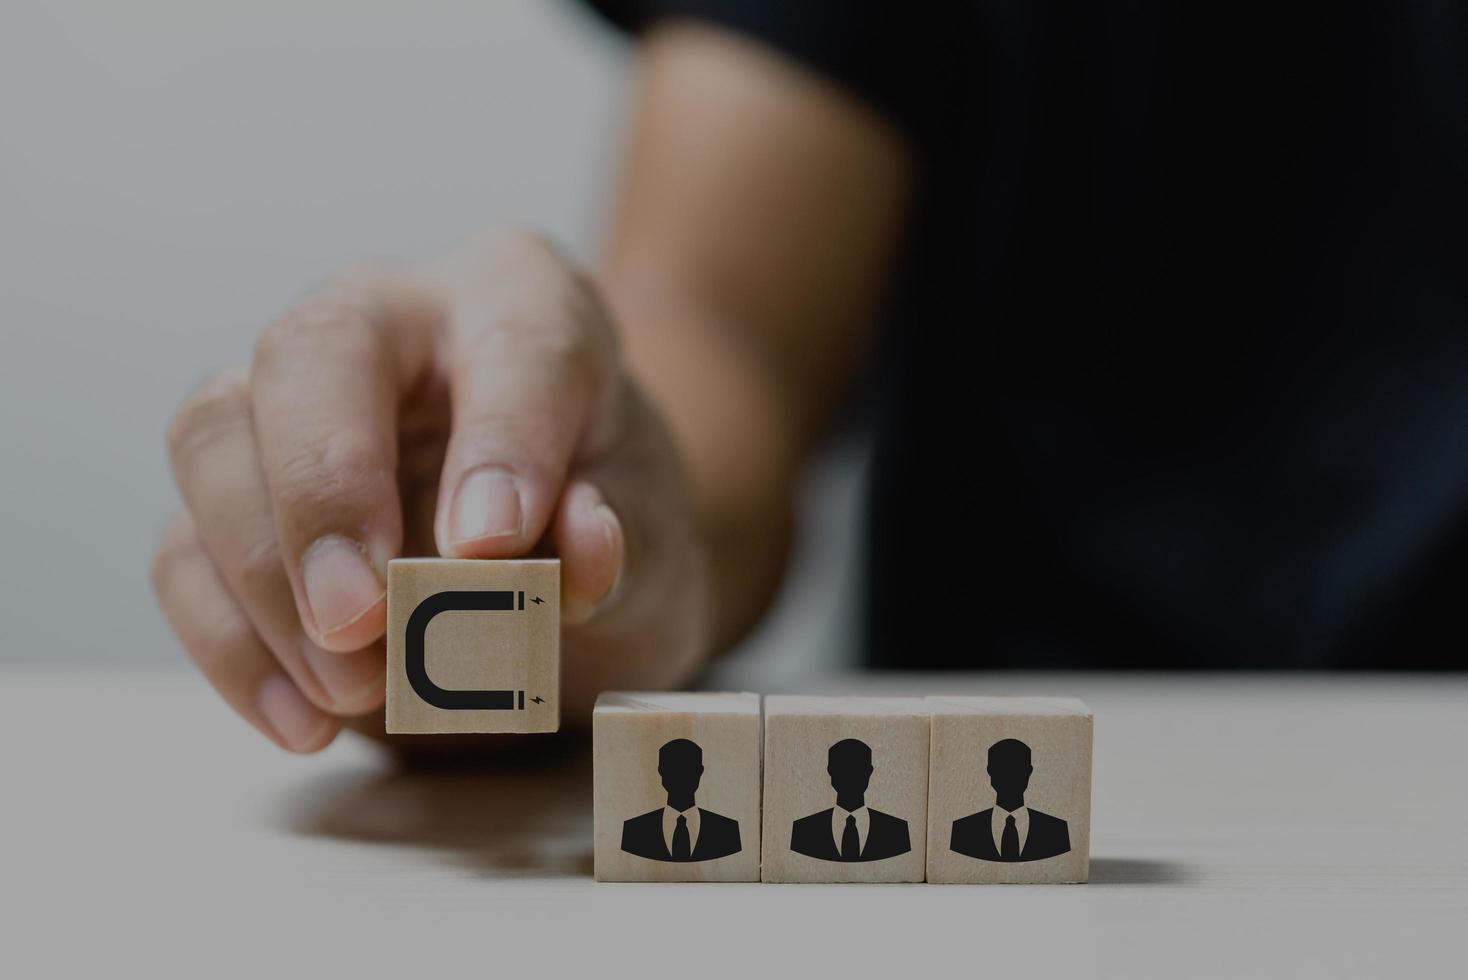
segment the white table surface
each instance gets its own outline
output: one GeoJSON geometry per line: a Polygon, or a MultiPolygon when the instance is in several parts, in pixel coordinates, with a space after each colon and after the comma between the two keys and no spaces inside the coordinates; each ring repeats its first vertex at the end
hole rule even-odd
{"type": "Polygon", "coordinates": [[[525,736],[564,751],[556,758],[447,771],[398,771],[363,741],[343,739],[317,758],[287,757],[233,719],[200,681],[187,674],[0,673],[0,973],[9,976],[490,976],[537,971],[556,976],[907,976],[921,971],[945,975],[1189,977],[1226,976],[1464,976],[1468,952],[1468,678],[1365,676],[874,676],[832,680],[824,691],[1079,694],[1096,712],[1092,881],[1085,886],[787,885],[617,885],[591,881],[591,778],[585,745],[573,735],[525,736]]]}

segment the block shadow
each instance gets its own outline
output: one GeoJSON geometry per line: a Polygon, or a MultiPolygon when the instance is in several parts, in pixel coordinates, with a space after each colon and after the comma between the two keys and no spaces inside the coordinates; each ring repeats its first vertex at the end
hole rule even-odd
{"type": "Polygon", "coordinates": [[[275,817],[287,831],[310,837],[422,850],[451,865],[488,878],[547,877],[589,877],[592,873],[592,779],[589,741],[569,738],[556,745],[527,751],[523,735],[516,752],[478,751],[447,757],[393,759],[383,767],[319,775],[299,785],[281,802],[275,817]]]}
{"type": "Polygon", "coordinates": [[[1196,873],[1186,865],[1178,862],[1164,860],[1106,857],[1093,856],[1090,860],[1089,881],[1094,884],[1117,885],[1174,885],[1191,883],[1197,879],[1196,873]]]}

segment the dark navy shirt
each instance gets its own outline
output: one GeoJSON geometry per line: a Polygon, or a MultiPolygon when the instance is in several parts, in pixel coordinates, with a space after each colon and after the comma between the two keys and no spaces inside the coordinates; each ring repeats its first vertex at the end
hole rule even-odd
{"type": "Polygon", "coordinates": [[[875,433],[863,615],[870,663],[898,667],[1460,667],[1468,663],[1468,132],[1468,11],[1459,0],[1224,4],[1035,0],[877,3],[857,0],[602,0],[597,5],[630,28],[670,14],[703,18],[748,35],[844,85],[904,130],[917,163],[919,190],[886,312],[869,413],[875,433]]]}

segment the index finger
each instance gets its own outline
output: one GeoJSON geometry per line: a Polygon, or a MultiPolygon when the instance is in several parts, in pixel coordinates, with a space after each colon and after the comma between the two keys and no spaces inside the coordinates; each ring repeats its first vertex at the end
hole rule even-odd
{"type": "Polygon", "coordinates": [[[317,644],[332,650],[356,650],[376,640],[385,632],[387,561],[398,554],[402,541],[402,519],[397,480],[397,426],[400,401],[431,364],[435,315],[432,302],[404,276],[388,269],[355,272],[312,295],[270,326],[257,344],[251,375],[256,436],[272,501],[280,548],[303,626],[317,644]]]}

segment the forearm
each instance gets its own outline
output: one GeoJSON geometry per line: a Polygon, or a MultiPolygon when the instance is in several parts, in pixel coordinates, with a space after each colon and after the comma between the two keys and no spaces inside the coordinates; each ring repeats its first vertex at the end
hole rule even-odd
{"type": "Polygon", "coordinates": [[[644,41],[645,56],[623,180],[598,275],[622,336],[625,362],[667,419],[690,478],[713,582],[712,650],[729,647],[760,617],[778,585],[790,542],[795,491],[801,465],[824,432],[864,352],[870,322],[904,215],[910,167],[900,134],[847,94],[745,38],[699,25],[674,23],[655,30],[644,41]]]}
{"type": "Polygon", "coordinates": [[[791,541],[794,497],[801,463],[808,441],[763,353],[746,339],[748,334],[721,322],[720,313],[666,291],[635,282],[633,276],[612,274],[605,278],[605,291],[624,336],[624,354],[630,371],[663,414],[677,442],[697,508],[699,527],[710,565],[712,596],[710,652],[722,652],[744,635],[762,615],[778,587],[791,541]]]}

